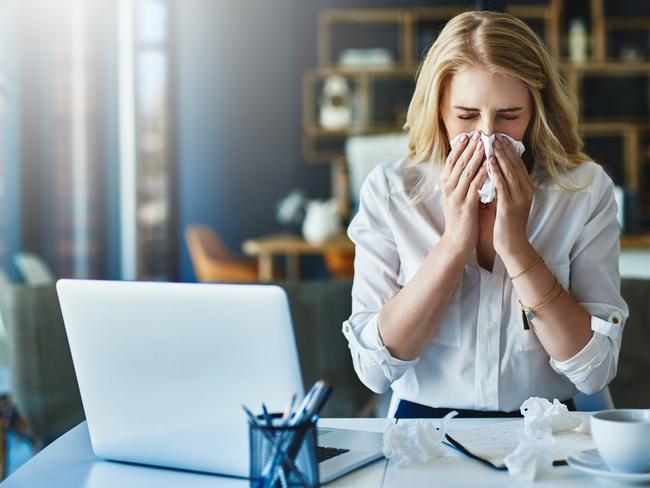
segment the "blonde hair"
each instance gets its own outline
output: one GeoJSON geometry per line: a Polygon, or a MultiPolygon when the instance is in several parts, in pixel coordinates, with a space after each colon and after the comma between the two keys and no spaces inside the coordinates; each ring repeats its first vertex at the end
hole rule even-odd
{"type": "Polygon", "coordinates": [[[521,81],[528,87],[533,107],[533,113],[523,140],[526,150],[523,157],[528,167],[545,170],[556,183],[566,190],[576,190],[562,179],[567,173],[590,159],[582,150],[583,142],[578,134],[577,101],[562,80],[554,60],[536,34],[524,23],[513,15],[488,11],[467,11],[449,20],[428,52],[426,58],[418,69],[416,87],[408,110],[405,128],[410,132],[409,153],[404,163],[406,167],[424,166],[424,171],[414,191],[413,199],[416,204],[424,200],[436,182],[437,174],[434,165],[443,165],[450,148],[444,132],[440,109],[442,94],[452,76],[462,67],[479,64],[484,66],[491,72],[511,77],[521,81]]]}

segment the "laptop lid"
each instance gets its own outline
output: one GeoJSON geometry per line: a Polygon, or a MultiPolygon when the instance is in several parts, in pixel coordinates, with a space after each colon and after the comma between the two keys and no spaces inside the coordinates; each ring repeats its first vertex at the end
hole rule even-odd
{"type": "Polygon", "coordinates": [[[270,285],[192,284],[68,280],[59,280],[57,289],[94,452],[101,458],[248,477],[249,463],[248,428],[241,404],[258,411],[263,401],[271,411],[282,411],[293,393],[303,396],[298,357],[286,294],[282,288],[270,285]]]}

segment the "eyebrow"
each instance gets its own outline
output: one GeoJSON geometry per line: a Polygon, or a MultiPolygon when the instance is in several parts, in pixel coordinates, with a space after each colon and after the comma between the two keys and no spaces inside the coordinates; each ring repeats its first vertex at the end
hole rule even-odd
{"type": "MultiPolygon", "coordinates": [[[[497,112],[514,112],[522,110],[522,107],[509,107],[511,108],[506,108],[497,110],[497,112]]],[[[460,106],[454,106],[453,108],[459,109],[467,111],[481,111],[477,108],[472,108],[460,106]]]]}

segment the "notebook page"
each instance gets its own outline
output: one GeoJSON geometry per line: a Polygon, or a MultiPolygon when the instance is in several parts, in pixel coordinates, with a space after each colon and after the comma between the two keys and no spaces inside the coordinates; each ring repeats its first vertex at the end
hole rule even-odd
{"type": "MultiPolygon", "coordinates": [[[[453,421],[447,430],[448,434],[457,441],[471,453],[489,462],[498,467],[504,466],[503,459],[515,449],[523,435],[524,426],[523,419],[511,422],[506,422],[474,427],[453,427],[453,421]]],[[[588,449],[595,449],[592,437],[572,430],[558,433],[553,435],[556,441],[553,447],[554,453],[554,460],[564,460],[569,456],[588,449]]]]}

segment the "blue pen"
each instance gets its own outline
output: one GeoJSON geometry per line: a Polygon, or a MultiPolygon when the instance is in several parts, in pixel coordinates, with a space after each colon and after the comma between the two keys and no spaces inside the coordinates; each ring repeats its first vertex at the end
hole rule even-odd
{"type": "MultiPolygon", "coordinates": [[[[314,392],[310,397],[304,408],[300,414],[291,425],[296,426],[312,421],[317,418],[318,414],[331,394],[332,388],[322,380],[317,383],[317,387],[314,392]]],[[[298,454],[306,432],[306,428],[295,433],[289,441],[287,452],[291,460],[295,459],[298,454]]]]}
{"type": "Polygon", "coordinates": [[[259,426],[259,421],[245,405],[242,405],[242,408],[245,412],[250,422],[258,426],[259,426]]]}
{"type": "Polygon", "coordinates": [[[264,403],[262,403],[262,409],[264,418],[268,426],[272,428],[273,424],[272,418],[267,409],[264,403]]]}
{"type": "Polygon", "coordinates": [[[299,408],[288,425],[295,426],[311,419],[322,407],[327,399],[331,390],[331,389],[324,380],[318,380],[313,386],[303,400],[299,408]]]}
{"type": "Polygon", "coordinates": [[[304,417],[305,412],[309,404],[313,397],[322,385],[325,384],[323,380],[319,380],[313,385],[309,391],[305,396],[292,417],[288,424],[292,426],[298,425],[304,417]]]}

